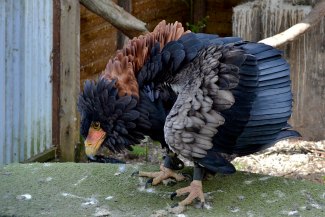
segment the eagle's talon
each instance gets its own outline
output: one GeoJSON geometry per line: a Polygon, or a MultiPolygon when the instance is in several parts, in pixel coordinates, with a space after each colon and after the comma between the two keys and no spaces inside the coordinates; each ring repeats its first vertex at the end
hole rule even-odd
{"type": "Polygon", "coordinates": [[[173,192],[170,196],[171,201],[172,200],[176,197],[177,193],[175,192],[173,192]]]}
{"type": "Polygon", "coordinates": [[[156,185],[169,178],[172,178],[176,180],[177,181],[181,181],[185,179],[185,177],[181,174],[177,173],[171,169],[167,168],[162,165],[160,167],[161,172],[144,172],[140,171],[139,174],[140,177],[145,177],[152,178],[154,179],[150,182],[152,185],[156,185]]]}
{"type": "Polygon", "coordinates": [[[185,178],[186,181],[192,181],[193,179],[193,178],[190,174],[186,173],[181,173],[185,178]]]}
{"type": "Polygon", "coordinates": [[[145,189],[147,189],[149,184],[152,184],[153,180],[153,178],[151,178],[147,180],[145,184],[145,189]]]}
{"type": "Polygon", "coordinates": [[[205,200],[202,188],[202,182],[198,180],[193,180],[190,185],[190,186],[176,190],[176,196],[187,195],[188,193],[188,195],[183,201],[179,202],[179,205],[185,206],[190,204],[192,203],[194,199],[199,198],[201,202],[201,206],[204,205],[205,200]]]}

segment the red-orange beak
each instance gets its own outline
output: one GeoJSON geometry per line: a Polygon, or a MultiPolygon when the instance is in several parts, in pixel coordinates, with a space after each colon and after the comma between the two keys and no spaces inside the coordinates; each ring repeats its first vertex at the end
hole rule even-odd
{"type": "Polygon", "coordinates": [[[85,150],[86,154],[89,158],[93,159],[104,140],[105,140],[106,136],[106,132],[100,128],[98,129],[96,129],[92,127],[90,127],[87,138],[86,139],[84,143],[85,145],[85,150]]]}

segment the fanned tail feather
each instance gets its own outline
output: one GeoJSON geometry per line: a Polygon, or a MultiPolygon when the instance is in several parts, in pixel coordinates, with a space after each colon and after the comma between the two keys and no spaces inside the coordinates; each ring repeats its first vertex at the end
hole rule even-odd
{"type": "Polygon", "coordinates": [[[244,50],[249,56],[240,68],[240,78],[239,85],[233,91],[236,101],[233,107],[222,114],[226,116],[226,123],[219,128],[219,133],[213,138],[214,146],[214,150],[231,154],[246,155],[261,150],[270,146],[276,142],[283,139],[300,136],[296,131],[290,130],[287,126],[287,122],[291,115],[292,109],[292,98],[289,66],[282,57],[280,51],[270,46],[262,44],[244,42],[236,43],[236,46],[244,50]]]}

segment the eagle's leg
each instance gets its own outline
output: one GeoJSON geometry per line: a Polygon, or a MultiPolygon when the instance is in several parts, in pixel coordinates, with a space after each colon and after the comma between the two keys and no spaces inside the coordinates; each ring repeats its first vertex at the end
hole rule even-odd
{"type": "Polygon", "coordinates": [[[147,182],[153,184],[151,185],[156,185],[169,178],[173,178],[177,181],[181,181],[185,179],[186,178],[183,174],[177,173],[174,170],[164,167],[164,165],[160,165],[160,172],[146,172],[140,171],[138,176],[145,177],[153,178],[151,179],[147,182]]]}
{"type": "Polygon", "coordinates": [[[194,171],[193,180],[190,185],[190,186],[176,190],[171,196],[171,200],[172,199],[176,196],[180,196],[183,195],[188,194],[187,198],[177,204],[180,206],[185,206],[192,203],[194,199],[199,198],[201,203],[201,206],[203,209],[205,201],[202,184],[202,180],[204,175],[204,168],[200,167],[199,165],[195,164],[194,167],[194,171]]]}
{"type": "Polygon", "coordinates": [[[156,185],[169,178],[173,178],[177,181],[182,181],[186,179],[186,178],[187,177],[180,173],[175,172],[175,170],[179,170],[183,168],[184,167],[184,163],[178,159],[176,155],[174,154],[169,154],[164,157],[164,164],[160,164],[160,172],[147,172],[139,171],[139,176],[144,177],[148,177],[150,178],[147,183],[151,183],[152,185],[156,185]]]}

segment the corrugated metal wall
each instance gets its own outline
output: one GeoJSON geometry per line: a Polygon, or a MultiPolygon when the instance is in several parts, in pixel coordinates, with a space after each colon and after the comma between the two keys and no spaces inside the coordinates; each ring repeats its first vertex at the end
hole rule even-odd
{"type": "Polygon", "coordinates": [[[52,139],[52,92],[51,73],[52,68],[51,63],[52,39],[52,0],[0,0],[0,164],[6,163],[23,161],[51,147],[52,139]]]}

